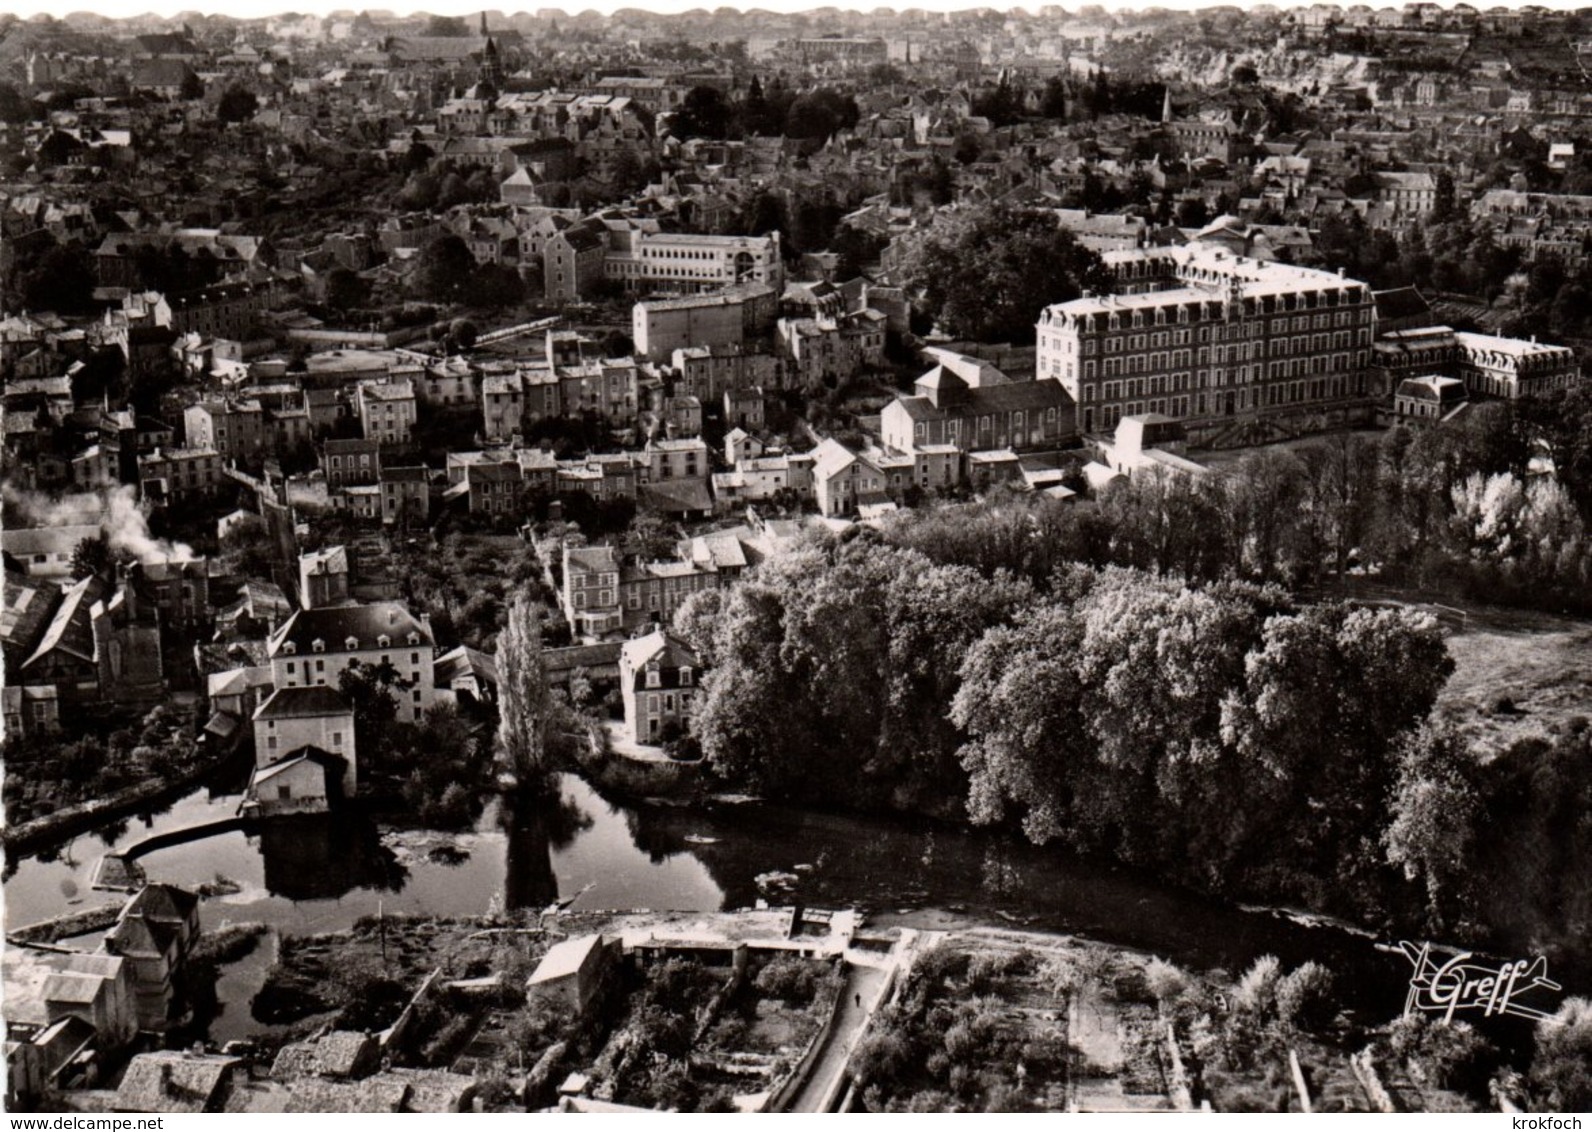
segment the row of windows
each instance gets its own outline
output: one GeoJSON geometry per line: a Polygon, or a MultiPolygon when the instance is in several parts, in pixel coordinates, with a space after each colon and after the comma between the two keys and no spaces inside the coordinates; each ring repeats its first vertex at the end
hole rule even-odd
{"type": "MultiPolygon", "coordinates": [[[[1271,376],[1284,376],[1300,372],[1322,372],[1328,369],[1343,369],[1353,365],[1368,365],[1368,351],[1361,350],[1355,355],[1344,353],[1331,354],[1315,353],[1310,356],[1271,363],[1271,376]]],[[[1182,351],[1170,355],[1143,356],[1127,359],[1105,359],[1099,375],[1108,378],[1153,372],[1167,365],[1188,365],[1189,351],[1182,351]]],[[[1260,377],[1260,366],[1243,364],[1259,356],[1248,348],[1229,347],[1216,349],[1212,361],[1218,365],[1238,365],[1236,379],[1240,382],[1260,377]]],[[[1075,380],[1073,362],[1059,368],[1053,363],[1050,369],[1052,375],[1063,378],[1070,391],[1075,380]]],[[[1224,370],[1208,371],[1202,368],[1198,371],[1200,386],[1207,384],[1207,373],[1214,373],[1214,384],[1222,385],[1224,370]]],[[[1095,361],[1085,361],[1081,369],[1084,382],[1093,381],[1097,375],[1095,361]]],[[[1199,351],[1195,360],[1205,362],[1204,351],[1199,351]]]]}
{"type": "MultiPolygon", "coordinates": [[[[675,693],[667,692],[648,694],[647,699],[647,708],[649,715],[656,716],[661,712],[666,713],[675,713],[676,698],[675,693]]],[[[680,713],[688,713],[691,700],[691,693],[681,692],[678,697],[680,713]]]]}
{"type": "MultiPolygon", "coordinates": [[[[388,634],[381,634],[376,639],[376,648],[389,648],[393,640],[388,634]]],[[[316,653],[324,653],[328,647],[325,640],[318,638],[311,643],[312,651],[316,653]]],[[[345,651],[358,651],[360,646],[358,638],[350,637],[345,639],[345,651]]],[[[289,641],[283,643],[281,652],[285,655],[296,655],[297,647],[295,642],[289,641]]],[[[412,645],[419,644],[419,634],[411,631],[405,639],[405,643],[412,645]]],[[[419,653],[411,653],[411,663],[419,664],[419,653]]],[[[384,654],[383,661],[388,659],[384,654]]]]}
{"type": "MultiPolygon", "coordinates": [[[[645,675],[645,684],[647,688],[657,688],[661,686],[661,672],[655,664],[647,667],[645,675]]],[[[691,686],[693,681],[693,669],[688,666],[682,666],[679,670],[679,682],[681,686],[691,686]]]]}
{"type": "MultiPolygon", "coordinates": [[[[1220,301],[1213,298],[1202,300],[1182,300],[1146,309],[1134,310],[1127,315],[1114,311],[1106,313],[1105,331],[1111,332],[1177,323],[1185,325],[1199,319],[1191,313],[1196,306],[1202,311],[1220,301]],[[1175,309],[1175,319],[1167,313],[1175,309]]],[[[1334,312],[1271,318],[1272,330],[1277,333],[1292,330],[1324,329],[1334,325],[1348,327],[1357,316],[1357,312],[1345,309],[1334,312]]],[[[1307,293],[1294,298],[1303,309],[1312,309],[1320,305],[1334,305],[1319,302],[1318,296],[1307,293]]],[[[1250,319],[1266,320],[1271,312],[1261,312],[1246,308],[1244,314],[1250,319]]],[[[1283,296],[1273,301],[1286,302],[1287,297],[1283,296]]],[[[1347,298],[1344,303],[1353,303],[1355,299],[1347,298]]]]}
{"type": "Polygon", "coordinates": [[[644,255],[653,258],[702,261],[715,261],[721,259],[723,253],[712,251],[689,249],[665,249],[647,246],[643,249],[644,255]]]}
{"type": "MultiPolygon", "coordinates": [[[[330,744],[335,748],[340,748],[343,744],[343,733],[335,730],[331,735],[330,744]]],[[[278,737],[270,734],[267,738],[267,747],[271,750],[276,750],[278,745],[278,737]]],[[[276,725],[274,721],[267,721],[268,729],[274,729],[276,725]]]]}
{"type": "MultiPolygon", "coordinates": [[[[1184,330],[1158,332],[1151,334],[1117,334],[1104,338],[1083,337],[1081,351],[1085,355],[1095,353],[1097,341],[1099,352],[1118,353],[1200,342],[1240,340],[1244,338],[1258,338],[1337,327],[1346,331],[1365,319],[1356,319],[1352,312],[1339,312],[1334,315],[1274,319],[1270,322],[1247,320],[1221,326],[1201,326],[1196,331],[1184,330]]],[[[1079,334],[1040,335],[1041,350],[1056,349],[1068,353],[1078,353],[1079,334]]],[[[1361,325],[1360,334],[1363,340],[1369,341],[1370,328],[1361,325]]]]}
{"type": "MultiPolygon", "coordinates": [[[[1166,414],[1181,418],[1189,415],[1204,416],[1208,410],[1213,412],[1243,410],[1255,407],[1270,407],[1344,397],[1352,385],[1343,375],[1335,377],[1234,390],[1208,400],[1205,391],[1184,396],[1155,399],[1152,394],[1160,391],[1145,389],[1142,382],[1125,382],[1119,387],[1113,383],[1105,388],[1107,401],[1114,401],[1118,398],[1151,398],[1146,400],[1126,400],[1100,406],[1104,427],[1112,426],[1125,415],[1135,415],[1145,411],[1166,414]]],[[[1358,376],[1352,384],[1355,394],[1362,395],[1366,392],[1364,376],[1358,376]]],[[[1095,409],[1085,408],[1085,431],[1092,431],[1095,409]]]]}

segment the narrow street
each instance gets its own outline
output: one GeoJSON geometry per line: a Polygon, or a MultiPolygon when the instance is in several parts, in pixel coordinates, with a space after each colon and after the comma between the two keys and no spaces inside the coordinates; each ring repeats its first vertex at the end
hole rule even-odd
{"type": "Polygon", "coordinates": [[[886,981],[887,971],[884,967],[848,965],[847,981],[842,993],[842,1006],[832,1025],[801,1089],[792,1099],[787,1112],[822,1112],[831,1110],[839,1097],[844,1076],[851,1052],[862,1033],[871,1010],[886,981]]]}

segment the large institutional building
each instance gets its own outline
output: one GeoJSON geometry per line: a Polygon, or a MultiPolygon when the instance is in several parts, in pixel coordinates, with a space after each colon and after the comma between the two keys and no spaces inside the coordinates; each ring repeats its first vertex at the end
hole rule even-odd
{"type": "Polygon", "coordinates": [[[689,294],[711,291],[739,284],[760,283],[782,290],[785,280],[778,232],[762,236],[716,235],[636,232],[615,229],[610,232],[610,243],[603,267],[606,278],[620,281],[630,291],[667,290],[689,294]]]}
{"type": "Polygon", "coordinates": [[[1056,304],[1046,309],[1038,321],[1037,378],[1059,381],[1075,400],[1078,426],[1085,433],[1111,430],[1123,416],[1155,412],[1183,421],[1193,444],[1218,443],[1223,433],[1269,419],[1293,433],[1371,419],[1367,377],[1376,319],[1372,292],[1366,284],[1333,273],[1237,255],[1228,248],[1198,243],[1186,246],[1121,250],[1103,256],[1119,293],[1056,304]]]}

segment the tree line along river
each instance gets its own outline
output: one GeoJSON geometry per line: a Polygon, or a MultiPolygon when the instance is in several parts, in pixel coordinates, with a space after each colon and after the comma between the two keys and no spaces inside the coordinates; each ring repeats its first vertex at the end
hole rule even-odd
{"type": "MultiPolygon", "coordinates": [[[[711,911],[752,906],[759,898],[824,907],[862,907],[881,923],[934,928],[981,921],[1065,933],[1155,953],[1189,968],[1239,971],[1264,953],[1277,955],[1286,969],[1312,959],[1335,971],[1344,1005],[1383,1019],[1402,1009],[1409,967],[1369,936],[1346,927],[1234,907],[1157,881],[1126,868],[995,834],[900,818],[821,813],[759,802],[615,803],[575,775],[563,775],[558,803],[515,814],[491,805],[472,831],[457,835],[383,828],[347,814],[282,819],[159,848],[138,858],[149,880],[220,889],[200,904],[205,928],[257,921],[286,936],[338,931],[375,912],[463,916],[566,902],[572,909],[711,911]]],[[[123,896],[89,889],[90,873],[102,853],[124,852],[153,836],[234,817],[239,795],[201,787],[163,811],[78,838],[63,849],[9,863],[4,892],[7,930],[123,896]]],[[[272,944],[223,970],[211,1036],[221,1042],[261,1029],[249,1016],[249,1003],[275,956],[272,944]]]]}

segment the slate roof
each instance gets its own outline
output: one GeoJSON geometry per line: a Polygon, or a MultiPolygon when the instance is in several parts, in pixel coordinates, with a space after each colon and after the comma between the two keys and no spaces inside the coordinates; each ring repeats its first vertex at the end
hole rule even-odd
{"type": "Polygon", "coordinates": [[[589,571],[602,572],[617,572],[618,565],[612,546],[603,545],[572,548],[566,548],[566,559],[569,564],[579,566],[589,571]]]}
{"type": "Polygon", "coordinates": [[[139,915],[149,919],[185,921],[191,917],[198,905],[198,896],[192,892],[172,885],[156,883],[144,886],[123,909],[122,917],[139,915]]]}
{"type": "Polygon", "coordinates": [[[432,646],[435,642],[430,626],[398,602],[381,601],[368,604],[318,608],[298,611],[270,637],[267,649],[273,658],[280,655],[284,644],[292,641],[298,654],[311,653],[315,640],[323,641],[326,652],[348,651],[345,642],[351,638],[357,640],[359,649],[376,649],[378,638],[384,635],[391,638],[395,645],[406,644],[410,633],[417,634],[421,645],[432,646]]]}
{"type": "Polygon", "coordinates": [[[104,591],[106,586],[94,575],[74,583],[65,590],[63,599],[34,652],[23,664],[23,669],[52,652],[58,650],[84,661],[93,662],[96,658],[96,648],[93,636],[91,607],[104,591]]]}
{"type": "Polygon", "coordinates": [[[641,489],[642,501],[667,513],[710,511],[713,505],[710,493],[705,482],[698,480],[679,480],[647,485],[641,489]]]}
{"type": "Polygon", "coordinates": [[[116,1092],[114,1109],[125,1112],[198,1112],[213,1111],[225,1100],[226,1084],[233,1070],[244,1065],[240,1058],[165,1051],[137,1055],[131,1061],[116,1092]]]}
{"type": "Polygon", "coordinates": [[[450,685],[454,679],[470,674],[474,674],[494,685],[498,679],[497,667],[494,657],[463,644],[437,658],[434,664],[434,684],[441,687],[450,685]]]}
{"type": "Polygon", "coordinates": [[[335,771],[339,780],[347,760],[312,745],[307,745],[296,749],[277,761],[257,769],[251,777],[250,788],[251,793],[261,784],[290,769],[309,763],[320,767],[324,771],[335,771]]]}
{"type": "Polygon", "coordinates": [[[7,570],[4,579],[4,604],[0,619],[0,640],[3,644],[6,668],[13,670],[20,667],[24,659],[32,653],[61,599],[59,588],[41,579],[32,579],[7,570]]]}
{"type": "Polygon", "coordinates": [[[29,528],[17,527],[0,532],[0,543],[5,551],[22,561],[36,554],[71,554],[82,540],[96,538],[101,534],[98,524],[74,524],[61,526],[29,528]]]}
{"type": "Polygon", "coordinates": [[[300,568],[313,575],[324,574],[345,574],[349,569],[346,548],[342,546],[334,546],[306,553],[300,556],[300,568]]]}
{"type": "Polygon", "coordinates": [[[1373,297],[1376,307],[1377,321],[1384,322],[1431,316],[1431,306],[1416,287],[1402,287],[1389,290],[1373,292],[1373,297]]]}
{"type": "Polygon", "coordinates": [[[544,650],[542,655],[544,670],[551,676],[566,673],[581,667],[589,669],[611,668],[617,665],[622,645],[620,641],[544,650]]]}
{"type": "MultiPolygon", "coordinates": [[[[820,478],[828,478],[842,471],[853,462],[860,461],[871,467],[871,462],[851,451],[833,439],[825,439],[814,452],[814,476],[820,478]]],[[[927,404],[926,398],[905,399],[906,400],[920,400],[927,404]]]]}
{"type": "Polygon", "coordinates": [[[287,687],[278,689],[258,707],[253,718],[257,720],[300,718],[314,718],[333,715],[347,715],[353,710],[346,699],[337,691],[324,685],[312,685],[303,687],[287,687]]]}
{"type": "Polygon", "coordinates": [[[902,397],[900,403],[915,421],[1000,413],[1021,410],[1071,407],[1073,400],[1060,383],[1052,380],[1038,380],[994,386],[970,387],[964,396],[951,406],[937,408],[925,397],[902,397]]]}
{"type": "Polygon", "coordinates": [[[388,50],[393,56],[407,60],[444,61],[465,61],[484,52],[490,41],[489,37],[461,36],[455,37],[410,36],[394,38],[388,45],[388,50]]]}
{"type": "Polygon", "coordinates": [[[43,985],[43,1000],[50,1003],[89,1004],[99,996],[105,980],[95,975],[70,973],[50,975],[43,985]]]}
{"type": "Polygon", "coordinates": [[[284,1111],[299,1113],[361,1112],[366,1113],[402,1111],[409,1089],[407,1082],[392,1079],[384,1074],[356,1082],[335,1081],[309,1077],[301,1078],[288,1083],[290,1098],[284,1111]]]}
{"type": "Polygon", "coordinates": [[[578,225],[565,230],[558,235],[576,252],[597,250],[606,247],[606,239],[603,233],[598,232],[591,228],[578,225]]]}
{"type": "Polygon", "coordinates": [[[655,660],[663,668],[699,667],[700,663],[693,650],[667,630],[660,630],[645,636],[625,642],[621,649],[621,661],[633,671],[643,669],[655,660]]]}
{"type": "Polygon", "coordinates": [[[272,1076],[282,1079],[306,1073],[337,1078],[345,1078],[366,1075],[379,1059],[373,1038],[358,1031],[335,1031],[322,1035],[317,1041],[292,1043],[282,1048],[272,1065],[272,1076]]]}
{"type": "Polygon", "coordinates": [[[1467,399],[1467,395],[1463,382],[1456,378],[1433,375],[1404,379],[1397,389],[1397,396],[1432,402],[1457,404],[1467,399]]]}

